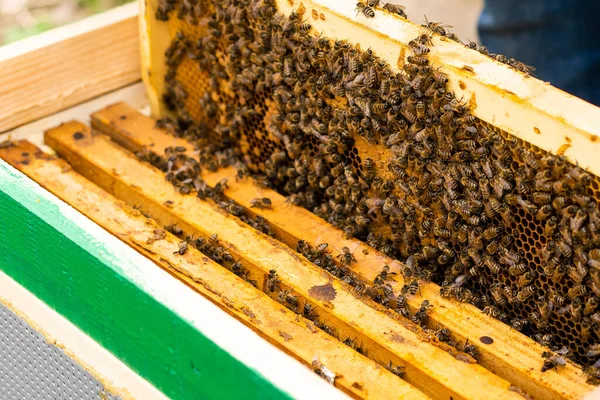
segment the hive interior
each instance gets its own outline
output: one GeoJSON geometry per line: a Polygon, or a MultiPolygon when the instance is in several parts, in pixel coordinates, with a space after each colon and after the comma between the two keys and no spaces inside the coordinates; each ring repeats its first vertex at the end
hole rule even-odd
{"type": "MultiPolygon", "coordinates": [[[[291,200],[388,255],[406,263],[407,278],[432,280],[442,286],[441,295],[469,302],[551,348],[568,347],[573,361],[591,366],[597,359],[585,356],[590,346],[600,342],[600,274],[600,214],[598,210],[600,180],[562,158],[541,150],[471,116],[466,106],[446,90],[446,78],[427,63],[427,39],[415,38],[412,57],[400,71],[353,44],[312,35],[302,9],[288,18],[279,14],[272,0],[229,0],[217,2],[162,1],[156,15],[167,24],[173,41],[165,56],[168,67],[164,102],[174,119],[162,121],[181,136],[198,142],[205,150],[199,163],[210,169],[242,161],[250,173],[291,200]]],[[[390,305],[390,299],[378,297],[377,301],[390,305]]]]}

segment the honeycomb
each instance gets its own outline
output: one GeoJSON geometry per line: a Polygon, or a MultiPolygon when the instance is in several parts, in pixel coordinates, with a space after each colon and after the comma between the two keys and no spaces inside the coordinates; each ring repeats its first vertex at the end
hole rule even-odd
{"type": "MultiPolygon", "coordinates": [[[[310,35],[310,27],[297,12],[288,17],[280,15],[273,0],[229,0],[211,3],[166,1],[160,4],[156,19],[166,20],[173,41],[165,56],[168,67],[164,102],[174,115],[161,121],[181,136],[197,139],[201,149],[211,144],[200,164],[236,165],[301,206],[392,257],[404,262],[406,280],[429,279],[441,285],[441,295],[472,303],[485,312],[555,350],[566,347],[570,358],[584,366],[596,362],[590,348],[600,342],[600,214],[598,207],[600,180],[558,156],[552,155],[472,116],[447,88],[447,78],[428,63],[428,35],[440,33],[441,25],[426,24],[424,34],[410,43],[412,54],[401,71],[394,70],[369,51],[348,43],[310,35]]],[[[347,270],[331,268],[331,272],[358,286],[347,270]]],[[[386,290],[376,300],[384,304],[401,304],[400,298],[391,302],[386,290]]],[[[511,59],[511,64],[527,74],[528,68],[511,59]]]]}

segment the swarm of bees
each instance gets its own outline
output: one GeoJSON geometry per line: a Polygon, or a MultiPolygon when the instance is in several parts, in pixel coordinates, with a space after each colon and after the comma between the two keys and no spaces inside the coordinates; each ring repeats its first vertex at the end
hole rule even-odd
{"type": "MultiPolygon", "coordinates": [[[[322,243],[314,247],[301,240],[296,249],[309,260],[377,301],[426,326],[427,303],[414,316],[406,306],[406,297],[418,293],[420,280],[431,280],[441,285],[440,296],[470,303],[552,349],[569,348],[568,358],[590,367],[591,375],[600,375],[595,364],[600,354],[593,351],[600,341],[600,213],[593,189],[598,187],[598,179],[562,157],[543,152],[474,117],[448,87],[448,77],[431,64],[428,55],[435,34],[459,41],[442,23],[425,21],[422,34],[409,43],[411,52],[400,71],[347,41],[312,36],[303,16],[295,11],[287,18],[278,13],[274,0],[225,0],[189,12],[166,0],[157,13],[202,21],[203,35],[194,38],[178,31],[165,55],[168,69],[163,100],[174,116],[160,120],[157,124],[199,145],[197,159],[187,158],[180,149],[167,149],[164,157],[147,154],[139,155],[163,170],[167,178],[183,193],[196,193],[199,198],[211,198],[236,215],[244,212],[222,196],[228,182],[209,188],[198,175],[201,167],[212,171],[229,164],[239,168],[239,177],[252,175],[258,183],[288,196],[288,203],[304,207],[354,237],[405,263],[405,285],[397,299],[390,296],[389,273],[384,269],[372,286],[360,281],[349,268],[355,260],[348,250],[337,261],[322,243]],[[386,151],[384,159],[361,158],[361,150],[369,147],[386,151]],[[198,99],[200,112],[188,107],[190,98],[198,99]],[[193,72],[178,73],[193,64],[193,72]]],[[[367,17],[379,2],[362,1],[357,9],[367,17]]],[[[532,69],[508,58],[505,62],[527,74],[532,69]]],[[[486,54],[485,47],[470,42],[467,46],[486,54]]],[[[279,290],[274,276],[268,289],[279,290]]],[[[299,312],[309,311],[297,304],[299,312]]]]}

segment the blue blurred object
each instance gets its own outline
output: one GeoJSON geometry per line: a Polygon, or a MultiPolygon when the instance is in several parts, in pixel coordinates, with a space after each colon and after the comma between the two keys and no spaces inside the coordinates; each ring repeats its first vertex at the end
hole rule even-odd
{"type": "Polygon", "coordinates": [[[540,79],[546,81],[559,88],[600,106],[600,0],[485,0],[485,5],[479,20],[478,28],[482,44],[488,47],[490,53],[499,53],[511,57],[536,68],[534,75],[540,79]]]}

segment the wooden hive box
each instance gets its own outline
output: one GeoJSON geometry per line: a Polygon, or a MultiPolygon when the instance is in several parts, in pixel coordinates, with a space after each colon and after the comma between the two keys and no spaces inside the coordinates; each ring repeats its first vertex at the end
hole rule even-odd
{"type": "MultiPolygon", "coordinates": [[[[0,139],[10,138],[11,144],[0,148],[0,226],[8,233],[0,242],[3,285],[31,292],[128,367],[132,382],[101,372],[99,356],[91,357],[85,363],[122,395],[143,398],[164,395],[175,398],[242,398],[254,393],[257,397],[328,398],[349,396],[359,398],[499,398],[580,399],[594,388],[574,363],[542,373],[544,346],[475,308],[440,296],[440,286],[422,281],[419,293],[408,297],[408,309],[416,313],[425,298],[431,303],[428,326],[447,329],[454,342],[477,344],[477,361],[353,290],[294,251],[300,239],[312,244],[326,243],[338,265],[346,247],[354,250],[353,273],[362,281],[372,284],[386,264],[396,273],[404,266],[361,241],[351,238],[303,208],[287,205],[284,196],[237,176],[232,166],[202,175],[210,188],[228,179],[224,195],[243,209],[241,220],[226,213],[209,201],[201,201],[173,190],[160,171],[135,159],[133,153],[179,146],[193,156],[191,144],[156,127],[153,118],[164,116],[164,54],[177,29],[199,34],[179,21],[155,21],[156,1],[140,1],[141,13],[134,3],[0,50],[3,91],[0,107],[0,139]],[[185,235],[211,243],[232,257],[220,264],[244,269],[234,275],[196,249],[178,252],[185,235]],[[266,209],[252,207],[254,198],[269,197],[274,205],[266,209]],[[259,216],[267,223],[274,239],[252,224],[259,216]],[[310,367],[342,391],[335,390],[300,364],[310,367]],[[170,225],[182,229],[181,239],[165,231],[170,225]],[[68,61],[58,66],[53,60],[63,57],[68,61]],[[392,372],[403,371],[402,380],[392,372]]],[[[599,109],[444,38],[434,37],[429,57],[434,65],[440,65],[457,97],[467,99],[473,114],[490,127],[519,138],[521,145],[561,155],[597,176],[600,170],[593,156],[597,150],[599,109]]],[[[379,57],[399,70],[410,53],[407,43],[423,32],[422,28],[381,11],[372,20],[356,15],[355,5],[325,0],[303,1],[276,1],[284,16],[303,8],[314,33],[367,46],[379,57]]],[[[357,139],[357,160],[370,157],[381,162],[392,156],[382,148],[357,139]]],[[[400,274],[389,284],[397,295],[405,282],[400,274]]],[[[3,304],[18,304],[19,294],[1,297],[3,304]]],[[[67,337],[58,333],[56,341],[69,349],[67,337]]],[[[245,150],[260,146],[260,134],[245,150]]],[[[188,100],[197,107],[197,92],[188,100]]],[[[204,77],[190,72],[199,84],[204,77]]]]}

